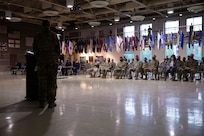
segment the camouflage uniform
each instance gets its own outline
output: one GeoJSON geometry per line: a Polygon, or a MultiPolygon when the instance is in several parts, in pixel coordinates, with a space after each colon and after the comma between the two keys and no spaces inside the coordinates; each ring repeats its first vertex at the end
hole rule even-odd
{"type": "Polygon", "coordinates": [[[132,79],[132,73],[134,70],[134,62],[133,60],[130,64],[129,62],[128,69],[128,79],[132,79]]]}
{"type": "Polygon", "coordinates": [[[181,80],[185,67],[185,62],[184,62],[179,59],[177,59],[177,72],[176,70],[177,74],[178,80],[181,80]]]}
{"type": "Polygon", "coordinates": [[[44,30],[40,32],[36,35],[34,39],[33,46],[34,53],[37,59],[37,65],[39,85],[39,95],[40,107],[44,107],[46,100],[48,101],[49,105],[51,108],[57,105],[54,103],[56,99],[56,94],[57,84],[56,79],[58,67],[58,58],[60,54],[60,48],[58,39],[55,33],[51,32],[49,28],[49,21],[43,21],[44,30]]]}
{"type": "Polygon", "coordinates": [[[114,71],[114,74],[116,78],[117,79],[121,78],[122,80],[122,76],[124,76],[127,65],[127,63],[126,62],[122,60],[122,61],[119,62],[116,67],[114,71]]]}
{"type": "Polygon", "coordinates": [[[158,70],[159,75],[157,76],[161,75],[161,77],[165,77],[162,75],[165,75],[166,69],[167,59],[164,60],[164,61],[160,63],[158,70]]]}
{"type": "Polygon", "coordinates": [[[107,72],[111,70],[111,64],[109,60],[109,62],[105,62],[105,61],[101,63],[99,67],[100,69],[100,74],[102,74],[102,78],[106,78],[107,72]]]}
{"type": "Polygon", "coordinates": [[[190,58],[187,62],[187,69],[190,74],[190,80],[193,81],[194,76],[196,72],[198,69],[198,61],[193,58],[193,56],[192,54],[190,58]]]}
{"type": "Polygon", "coordinates": [[[142,75],[143,73],[142,74],[143,71],[142,67],[143,65],[142,61],[136,60],[136,62],[134,64],[135,76],[135,80],[139,79],[138,78],[139,73],[140,71],[142,75]]]}
{"type": "Polygon", "coordinates": [[[90,77],[95,77],[97,73],[98,71],[99,73],[99,62],[96,61],[91,64],[91,68],[87,69],[87,73],[90,74],[90,77]]]}
{"type": "MultiPolygon", "coordinates": [[[[155,80],[160,78],[156,76],[158,76],[158,71],[159,61],[157,60],[155,59],[157,58],[153,59],[152,59],[150,63],[150,67],[149,68],[152,73],[155,77],[155,80]],[[157,78],[156,79],[156,77],[157,77],[157,78]]],[[[153,80],[153,77],[152,78],[153,80]]]]}
{"type": "Polygon", "coordinates": [[[142,72],[145,76],[145,80],[147,80],[147,72],[149,72],[149,63],[147,61],[146,59],[143,63],[142,69],[143,67],[143,72],[142,72]]]}

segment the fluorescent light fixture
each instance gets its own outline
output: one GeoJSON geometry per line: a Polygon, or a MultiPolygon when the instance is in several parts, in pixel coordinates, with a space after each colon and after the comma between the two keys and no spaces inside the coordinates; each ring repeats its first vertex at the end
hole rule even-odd
{"type": "Polygon", "coordinates": [[[11,20],[11,16],[12,18],[11,13],[10,11],[6,11],[5,13],[5,17],[7,20],[11,20]]]}
{"type": "Polygon", "coordinates": [[[114,20],[115,22],[119,22],[120,21],[120,17],[116,16],[115,18],[114,16],[114,20]]]}
{"type": "Polygon", "coordinates": [[[173,14],[174,12],[174,10],[170,9],[172,10],[168,10],[167,13],[169,14],[173,14]]]}
{"type": "Polygon", "coordinates": [[[67,8],[73,8],[74,2],[73,0],[66,0],[66,4],[67,8]]]}

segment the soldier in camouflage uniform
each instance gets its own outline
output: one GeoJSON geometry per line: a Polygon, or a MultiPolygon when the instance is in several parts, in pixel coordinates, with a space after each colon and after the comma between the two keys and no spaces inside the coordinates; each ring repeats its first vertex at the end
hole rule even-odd
{"type": "Polygon", "coordinates": [[[143,72],[142,72],[144,76],[145,74],[145,78],[143,79],[147,80],[147,75],[149,71],[149,62],[148,62],[146,57],[145,56],[144,60],[142,68],[143,68],[143,72]]]}
{"type": "Polygon", "coordinates": [[[107,63],[105,58],[104,61],[100,64],[99,68],[100,70],[100,74],[102,74],[102,78],[106,78],[107,72],[111,70],[111,65],[110,58],[108,58],[108,62],[107,63]]]}
{"type": "Polygon", "coordinates": [[[96,75],[99,71],[99,61],[98,63],[97,59],[94,60],[96,61],[91,63],[91,66],[88,70],[87,68],[87,73],[90,74],[91,79],[92,78],[96,76],[96,75]]]}
{"type": "Polygon", "coordinates": [[[139,73],[141,73],[142,76],[143,72],[142,74],[143,71],[142,67],[143,65],[142,61],[139,60],[139,56],[137,55],[136,54],[136,59],[134,63],[135,79],[136,81],[138,78],[139,73]]]}
{"type": "Polygon", "coordinates": [[[120,63],[119,61],[114,71],[115,78],[118,79],[120,78],[121,80],[123,76],[124,76],[127,65],[126,60],[125,62],[121,56],[120,59],[120,63]]]}
{"type": "Polygon", "coordinates": [[[198,69],[198,61],[194,59],[194,55],[192,53],[189,59],[186,64],[187,64],[187,68],[189,73],[190,73],[190,81],[193,82],[193,79],[195,74],[198,69]]]}
{"type": "Polygon", "coordinates": [[[132,63],[131,61],[128,66],[128,71],[127,69],[128,73],[128,79],[132,79],[132,72],[134,72],[134,59],[132,59],[132,63]]]}
{"type": "Polygon", "coordinates": [[[176,70],[178,79],[180,82],[185,68],[185,62],[184,61],[186,60],[182,61],[181,60],[180,56],[178,56],[177,59],[177,72],[176,70]]]}
{"type": "Polygon", "coordinates": [[[159,80],[158,72],[159,62],[156,58],[156,56],[155,54],[152,58],[151,62],[150,60],[150,64],[149,68],[152,73],[155,77],[154,76],[154,79],[152,75],[152,80],[155,80],[153,79],[157,80],[158,79],[159,80]]]}
{"type": "Polygon", "coordinates": [[[56,79],[57,75],[58,63],[58,58],[60,54],[60,48],[58,39],[56,35],[56,34],[51,31],[50,30],[50,24],[48,20],[44,20],[42,24],[43,28],[43,30],[36,35],[34,39],[33,46],[34,53],[37,59],[38,81],[39,79],[39,98],[40,106],[42,109],[45,105],[46,100],[47,101],[49,105],[49,108],[52,108],[56,106],[55,99],[56,101],[56,94],[57,84],[56,79]]]}
{"type": "Polygon", "coordinates": [[[159,74],[158,76],[164,77],[165,75],[167,63],[167,60],[168,62],[167,58],[164,58],[164,61],[160,63],[158,70],[159,74]]]}

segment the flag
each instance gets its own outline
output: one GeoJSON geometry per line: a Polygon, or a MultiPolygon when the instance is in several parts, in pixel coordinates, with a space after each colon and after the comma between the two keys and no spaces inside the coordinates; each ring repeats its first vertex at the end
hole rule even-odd
{"type": "Polygon", "coordinates": [[[201,46],[202,36],[202,31],[199,31],[199,36],[198,40],[199,46],[201,46]]]}
{"type": "Polygon", "coordinates": [[[108,50],[109,38],[107,36],[105,39],[105,43],[104,48],[105,52],[108,52],[108,50]]]}
{"type": "Polygon", "coordinates": [[[161,38],[160,43],[160,47],[163,48],[164,48],[164,42],[165,36],[162,32],[161,36],[160,40],[161,38]]]}
{"type": "Polygon", "coordinates": [[[111,37],[109,37],[109,48],[112,53],[112,50],[114,44],[114,39],[111,37]]]}
{"type": "Polygon", "coordinates": [[[123,49],[123,39],[119,36],[117,36],[116,39],[116,50],[119,54],[123,49]]]}
{"type": "Polygon", "coordinates": [[[157,34],[157,45],[158,51],[160,48],[160,44],[161,36],[159,32],[157,34]]]}
{"type": "Polygon", "coordinates": [[[181,37],[180,40],[180,46],[183,50],[184,42],[184,33],[182,32],[180,36],[181,37]]]}

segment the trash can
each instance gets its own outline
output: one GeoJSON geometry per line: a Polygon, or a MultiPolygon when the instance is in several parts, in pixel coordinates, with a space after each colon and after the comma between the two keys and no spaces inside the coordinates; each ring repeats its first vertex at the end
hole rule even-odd
{"type": "Polygon", "coordinates": [[[37,71],[35,69],[36,63],[36,59],[33,52],[29,51],[27,51],[25,55],[26,59],[26,99],[31,101],[38,100],[38,84],[37,71]]]}

